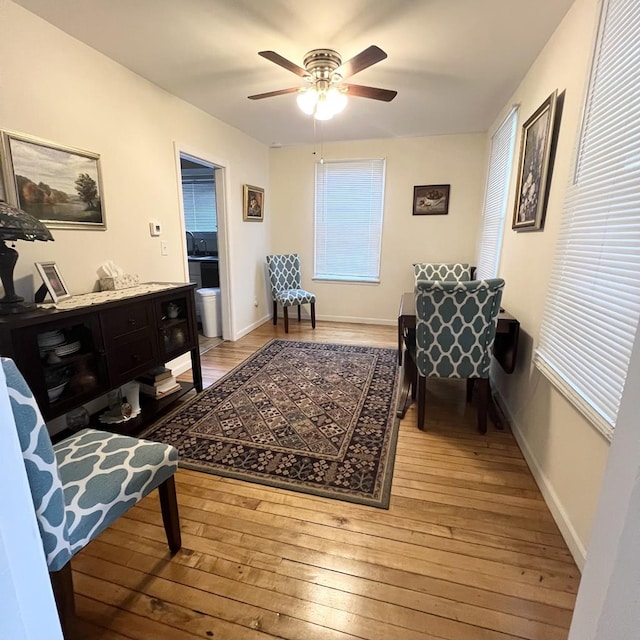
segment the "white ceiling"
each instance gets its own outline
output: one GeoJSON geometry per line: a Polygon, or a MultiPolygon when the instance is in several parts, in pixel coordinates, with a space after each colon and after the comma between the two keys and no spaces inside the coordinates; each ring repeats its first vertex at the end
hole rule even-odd
{"type": "Polygon", "coordinates": [[[259,50],[273,50],[301,67],[305,53],[313,48],[333,48],[346,60],[374,43],[387,52],[389,58],[349,78],[353,83],[398,90],[398,96],[390,104],[352,96],[345,111],[323,125],[324,141],[384,138],[486,131],[572,4],[573,0],[107,0],[105,0],[15,0],[20,5],[163,88],[270,146],[312,143],[314,138],[313,120],[299,111],[293,94],[256,101],[246,99],[248,95],[303,85],[302,78],[256,55],[259,50]]]}

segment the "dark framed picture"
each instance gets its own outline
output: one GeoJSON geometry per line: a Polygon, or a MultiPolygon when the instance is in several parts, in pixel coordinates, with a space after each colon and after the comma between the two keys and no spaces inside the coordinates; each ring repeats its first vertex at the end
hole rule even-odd
{"type": "Polygon", "coordinates": [[[516,230],[539,230],[543,228],[549,184],[551,176],[550,163],[556,109],[557,91],[554,91],[522,126],[521,145],[515,203],[512,228],[516,230]]]}
{"type": "Polygon", "coordinates": [[[413,215],[447,215],[449,210],[450,185],[446,185],[434,185],[414,186],[413,205],[413,215]]]}
{"type": "Polygon", "coordinates": [[[20,134],[2,131],[2,163],[7,200],[40,220],[51,228],[106,230],[99,157],[97,154],[68,147],[20,134]]]}
{"type": "Polygon", "coordinates": [[[35,265],[46,287],[54,302],[71,297],[71,296],[55,262],[36,262],[35,265]]]}
{"type": "Polygon", "coordinates": [[[249,185],[244,185],[243,212],[243,221],[263,221],[264,215],[264,189],[249,185]]]}

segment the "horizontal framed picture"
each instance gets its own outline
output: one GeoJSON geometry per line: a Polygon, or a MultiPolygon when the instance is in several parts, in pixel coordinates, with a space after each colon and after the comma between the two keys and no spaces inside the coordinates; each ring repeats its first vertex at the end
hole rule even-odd
{"type": "Polygon", "coordinates": [[[449,208],[450,185],[432,185],[414,186],[413,205],[413,215],[444,215],[448,214],[449,208]]]}
{"type": "Polygon", "coordinates": [[[66,298],[72,297],[65,283],[55,262],[36,262],[35,265],[40,275],[47,290],[55,303],[66,298]]]}
{"type": "Polygon", "coordinates": [[[264,189],[262,188],[244,184],[243,215],[243,221],[263,221],[264,213],[264,189]]]}
{"type": "Polygon", "coordinates": [[[105,230],[106,226],[103,202],[99,155],[31,137],[26,135],[2,131],[2,165],[4,176],[4,184],[7,200],[40,220],[50,228],[69,229],[88,229],[105,230]]]}

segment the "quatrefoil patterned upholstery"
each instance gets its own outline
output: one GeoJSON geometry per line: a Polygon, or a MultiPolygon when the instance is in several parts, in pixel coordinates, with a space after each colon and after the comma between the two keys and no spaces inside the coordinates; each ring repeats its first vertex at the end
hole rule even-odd
{"type": "Polygon", "coordinates": [[[172,446],[91,429],[85,429],[53,446],[42,416],[30,389],[13,361],[7,358],[1,360],[24,461],[49,570],[58,571],[81,549],[122,514],[175,473],[178,459],[177,450],[172,446]]]}
{"type": "Polygon", "coordinates": [[[315,303],[316,299],[314,294],[300,288],[301,282],[301,277],[300,260],[298,254],[288,254],[284,255],[270,255],[266,257],[269,273],[271,289],[272,299],[285,307],[309,303],[315,303]]]}
{"type": "Polygon", "coordinates": [[[463,263],[415,263],[413,264],[416,283],[419,280],[459,281],[469,281],[471,278],[471,268],[469,264],[463,263]]]}
{"type": "Polygon", "coordinates": [[[491,349],[494,341],[504,281],[498,278],[464,282],[420,281],[416,282],[416,333],[415,362],[419,375],[425,377],[470,378],[488,378],[491,359],[491,349]]]}

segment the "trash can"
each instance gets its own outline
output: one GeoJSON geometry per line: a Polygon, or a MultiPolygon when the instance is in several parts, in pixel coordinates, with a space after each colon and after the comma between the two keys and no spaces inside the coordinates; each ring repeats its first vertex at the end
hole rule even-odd
{"type": "Polygon", "coordinates": [[[197,311],[202,323],[204,337],[217,337],[222,335],[221,311],[220,288],[201,288],[196,291],[196,301],[197,311]]]}

